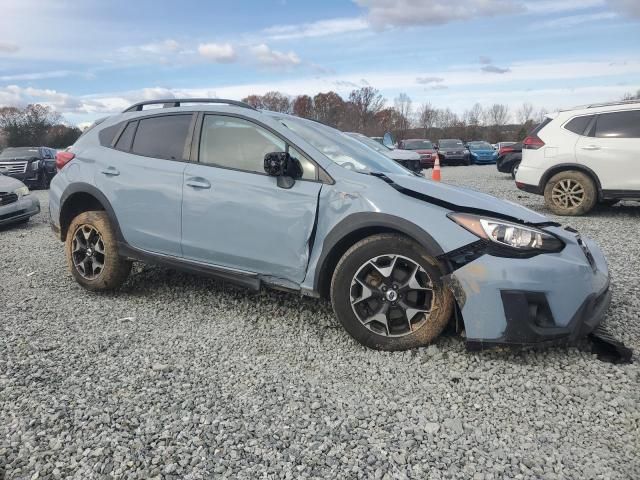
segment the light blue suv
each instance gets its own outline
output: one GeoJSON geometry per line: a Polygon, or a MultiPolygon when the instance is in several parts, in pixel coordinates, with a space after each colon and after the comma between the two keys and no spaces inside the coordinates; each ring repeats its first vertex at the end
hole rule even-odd
{"type": "Polygon", "coordinates": [[[463,331],[470,349],[503,344],[568,343],[592,331],[602,320],[610,302],[609,277],[604,255],[594,243],[526,208],[480,193],[426,180],[341,132],[316,122],[274,112],[260,111],[240,102],[208,99],[169,100],[139,103],[89,129],[70,150],[57,155],[58,174],[51,184],[49,207],[53,229],[64,243],[70,269],[76,281],[89,290],[117,289],[124,283],[134,260],[205,273],[255,289],[263,285],[317,297],[330,298],[337,317],[352,336],[366,346],[394,351],[431,343],[450,322],[463,331]]]}

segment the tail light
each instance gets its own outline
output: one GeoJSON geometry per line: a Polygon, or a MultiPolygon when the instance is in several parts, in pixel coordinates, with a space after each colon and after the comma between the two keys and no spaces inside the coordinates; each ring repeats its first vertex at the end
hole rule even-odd
{"type": "Polygon", "coordinates": [[[75,157],[75,154],[71,152],[65,151],[61,152],[56,153],[56,166],[57,170],[60,170],[75,157]]]}
{"type": "Polygon", "coordinates": [[[523,142],[523,149],[531,149],[535,150],[540,148],[544,146],[546,144],[536,135],[530,135],[525,138],[523,142]]]}
{"type": "Polygon", "coordinates": [[[499,149],[498,155],[503,155],[506,153],[514,151],[515,150],[511,147],[503,147],[499,149]]]}

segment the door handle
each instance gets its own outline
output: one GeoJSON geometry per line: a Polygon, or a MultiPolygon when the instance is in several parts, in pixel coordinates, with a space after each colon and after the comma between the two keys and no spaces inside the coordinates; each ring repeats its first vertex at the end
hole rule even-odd
{"type": "Polygon", "coordinates": [[[187,185],[197,189],[207,189],[211,188],[211,186],[210,182],[205,179],[201,177],[191,177],[186,180],[187,185]]]}
{"type": "Polygon", "coordinates": [[[104,175],[111,176],[116,176],[120,175],[120,174],[119,170],[114,167],[110,166],[100,172],[104,174],[104,175]]]}
{"type": "Polygon", "coordinates": [[[580,147],[584,150],[598,150],[601,148],[600,146],[591,144],[592,145],[586,145],[582,147],[580,147]]]}

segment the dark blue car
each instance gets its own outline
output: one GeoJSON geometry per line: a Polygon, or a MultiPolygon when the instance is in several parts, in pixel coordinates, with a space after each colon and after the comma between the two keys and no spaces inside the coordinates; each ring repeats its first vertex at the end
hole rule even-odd
{"type": "Polygon", "coordinates": [[[498,152],[487,142],[483,141],[473,141],[467,143],[467,147],[470,153],[471,163],[480,164],[495,164],[497,160],[498,156],[498,152]]]}

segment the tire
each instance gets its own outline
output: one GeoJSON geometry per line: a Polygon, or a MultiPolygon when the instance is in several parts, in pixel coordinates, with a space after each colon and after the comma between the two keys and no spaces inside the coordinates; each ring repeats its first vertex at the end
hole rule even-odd
{"type": "Polygon", "coordinates": [[[568,170],[556,174],[546,183],[544,191],[544,196],[546,204],[554,214],[565,216],[577,216],[585,214],[592,210],[597,202],[597,189],[592,179],[587,175],[579,171],[568,170]]]}
{"type": "Polygon", "coordinates": [[[511,169],[511,175],[513,179],[515,179],[520,163],[520,161],[518,161],[514,163],[511,169]]]}
{"type": "Polygon", "coordinates": [[[331,301],[335,314],[349,334],[361,344],[374,349],[394,351],[408,349],[426,345],[434,341],[446,326],[452,314],[453,296],[443,284],[441,278],[443,274],[437,261],[413,240],[399,234],[377,234],[359,241],[346,252],[336,266],[331,283],[331,301]],[[391,270],[390,278],[385,278],[379,268],[391,270]],[[369,319],[376,314],[383,315],[382,322],[369,319]],[[395,291],[396,298],[391,297],[391,290],[395,291]],[[390,266],[395,258],[395,267],[390,266]]]}
{"type": "Polygon", "coordinates": [[[131,262],[119,256],[118,252],[116,234],[105,211],[88,211],[79,214],[72,221],[67,231],[65,246],[65,251],[70,271],[76,281],[85,288],[92,291],[107,291],[117,289],[127,280],[131,267],[131,262]],[[86,255],[90,260],[84,260],[86,255]]]}

